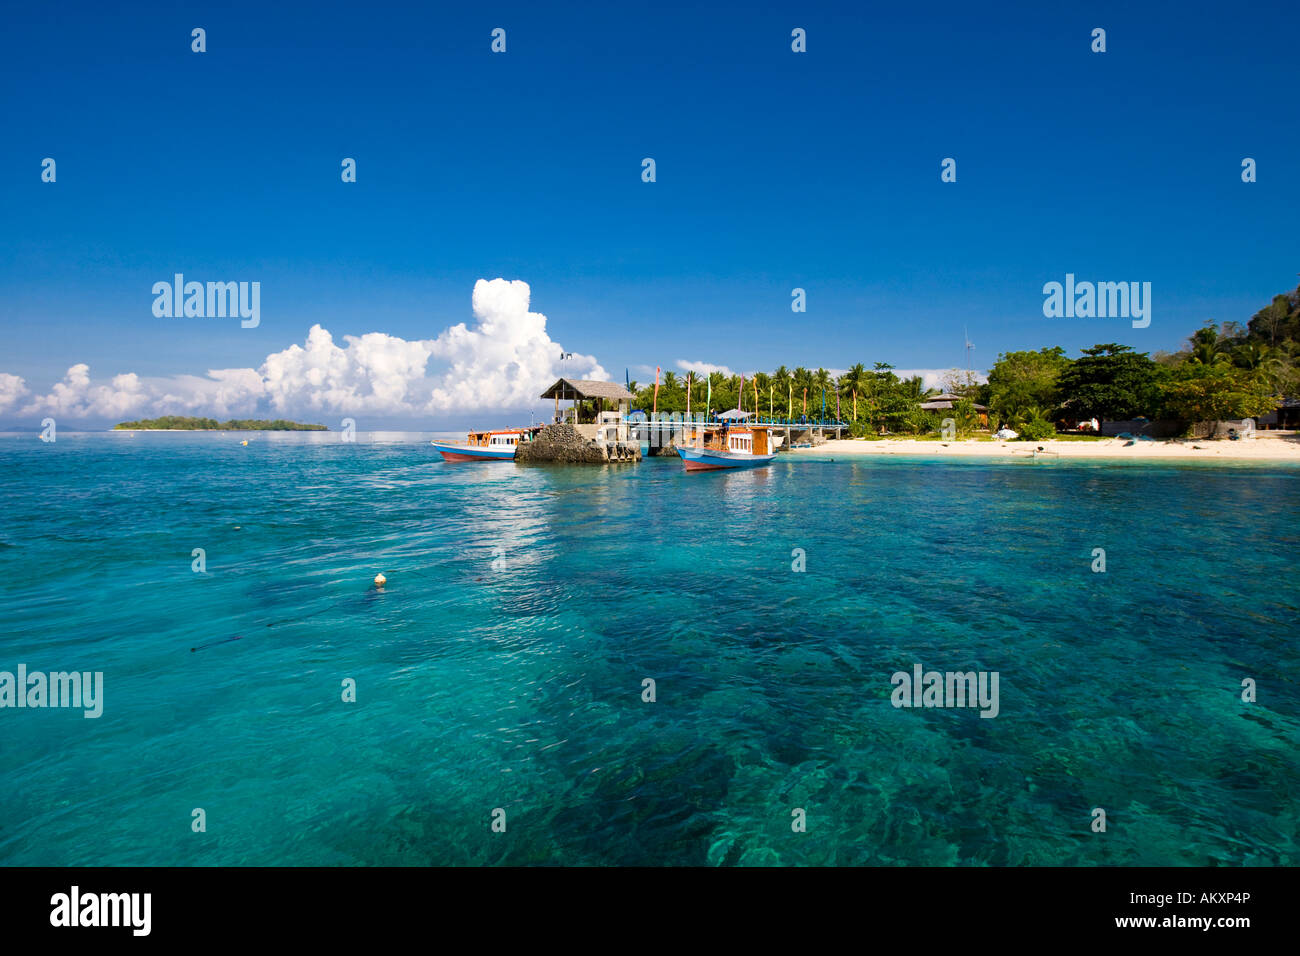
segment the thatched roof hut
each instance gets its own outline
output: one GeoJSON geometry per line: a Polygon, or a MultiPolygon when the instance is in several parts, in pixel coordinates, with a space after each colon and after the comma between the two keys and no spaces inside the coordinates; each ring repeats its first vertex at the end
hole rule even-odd
{"type": "MultiPolygon", "coordinates": [[[[956,403],[963,400],[962,396],[951,393],[942,393],[926,398],[920,405],[921,409],[930,411],[951,410],[956,403]]],[[[976,403],[972,403],[975,411],[982,413],[987,412],[987,406],[976,403]]]]}
{"type": "Polygon", "coordinates": [[[555,422],[562,421],[559,403],[561,399],[573,401],[573,423],[579,424],[579,403],[591,402],[590,411],[582,414],[590,421],[599,421],[606,402],[613,403],[619,411],[609,413],[615,420],[626,413],[635,396],[625,388],[613,382],[590,380],[570,380],[562,378],[541,394],[541,398],[553,398],[555,402],[555,422]]]}
{"type": "Polygon", "coordinates": [[[632,402],[635,397],[625,388],[614,382],[590,380],[570,380],[561,378],[541,395],[542,399],[549,398],[579,401],[595,399],[610,400],[618,402],[632,402]]]}

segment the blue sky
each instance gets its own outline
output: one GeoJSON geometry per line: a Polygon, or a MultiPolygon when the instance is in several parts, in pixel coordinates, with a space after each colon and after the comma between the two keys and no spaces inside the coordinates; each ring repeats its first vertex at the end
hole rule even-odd
{"type": "MultiPolygon", "coordinates": [[[[556,347],[592,356],[611,377],[689,359],[744,369],[886,361],[905,369],[963,365],[963,325],[982,369],[1004,350],[1122,341],[1144,350],[1173,349],[1206,319],[1244,321],[1300,273],[1300,158],[1295,4],[925,4],[876,9],[864,4],[574,4],[557,11],[534,4],[133,4],[128,12],[97,4],[12,4],[0,45],[5,134],[0,155],[1,372],[22,378],[28,393],[0,421],[22,420],[73,364],[88,363],[93,382],[124,373],[157,378],[259,366],[321,324],[334,338],[378,332],[409,341],[434,339],[459,321],[474,326],[470,295],[477,279],[523,279],[556,347]],[[1095,280],[1152,282],[1153,322],[1144,330],[1117,319],[1044,319],[1042,285],[1070,273],[1095,280]],[[151,286],[179,271],[194,279],[260,281],[261,323],[153,316],[151,286]],[[791,288],[807,289],[808,313],[790,312],[791,288]],[[358,182],[340,182],[341,158],[357,159],[358,182]],[[507,29],[507,53],[489,52],[493,27],[507,29]],[[1258,161],[1258,183],[1241,183],[1242,158],[1258,161]],[[1090,52],[1092,28],[1107,29],[1107,53],[1090,52]],[[940,182],[942,158],[957,159],[957,183],[940,182]],[[207,30],[207,53],[190,52],[190,30],[207,30]],[[790,51],[792,28],[807,30],[808,53],[790,51]],[[40,182],[42,158],[56,158],[57,182],[40,182]],[[657,182],[641,182],[642,158],[656,160],[657,182]]],[[[416,415],[370,406],[385,423],[482,421],[462,406],[416,415]]]]}

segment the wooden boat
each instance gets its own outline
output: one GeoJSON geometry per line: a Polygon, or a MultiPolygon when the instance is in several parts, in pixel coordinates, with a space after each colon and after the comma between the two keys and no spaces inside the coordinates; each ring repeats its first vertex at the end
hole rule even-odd
{"type": "Polygon", "coordinates": [[[473,432],[469,432],[465,443],[446,441],[432,440],[431,443],[447,462],[513,460],[519,443],[531,440],[540,426],[535,427],[473,432]]]}
{"type": "Polygon", "coordinates": [[[706,429],[701,444],[694,446],[679,446],[677,450],[687,472],[725,469],[761,467],[770,463],[776,456],[772,446],[769,429],[761,426],[738,426],[706,429]]]}

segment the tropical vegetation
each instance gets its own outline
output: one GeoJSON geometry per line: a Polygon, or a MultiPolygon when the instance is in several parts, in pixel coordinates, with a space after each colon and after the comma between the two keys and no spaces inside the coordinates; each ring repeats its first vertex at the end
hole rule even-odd
{"type": "Polygon", "coordinates": [[[269,431],[327,431],[327,426],[316,424],[305,424],[282,420],[240,420],[232,419],[225,422],[219,422],[214,419],[177,416],[164,416],[159,418],[119,423],[113,427],[117,430],[135,429],[140,430],[194,430],[269,431]]]}
{"type": "Polygon", "coordinates": [[[1010,426],[1028,441],[1052,436],[1059,426],[1087,420],[1172,419],[1188,423],[1256,417],[1276,409],[1282,396],[1300,397],[1300,286],[1293,292],[1276,296],[1243,326],[1233,322],[1217,325],[1211,321],[1193,333],[1179,352],[1148,354],[1118,343],[1098,343],[1071,359],[1061,347],[1001,353],[983,383],[970,373],[953,368],[940,383],[943,392],[958,398],[950,412],[925,411],[919,405],[938,391],[924,386],[920,377],[900,378],[888,362],[856,363],[838,376],[823,368],[781,367],[749,376],[666,372],[658,385],[632,383],[637,408],[673,413],[691,411],[716,413],[737,407],[780,420],[843,421],[853,436],[938,433],[945,418],[954,419],[959,436],[981,427],[975,404],[987,405],[989,427],[1010,426]]]}

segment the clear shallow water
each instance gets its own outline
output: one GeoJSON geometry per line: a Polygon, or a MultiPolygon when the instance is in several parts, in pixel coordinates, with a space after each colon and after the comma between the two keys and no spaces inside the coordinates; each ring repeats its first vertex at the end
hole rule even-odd
{"type": "Polygon", "coordinates": [[[606,468],[442,464],[423,438],[343,445],[336,435],[234,435],[61,435],[53,446],[28,436],[0,436],[0,669],[104,671],[105,714],[96,721],[66,710],[0,710],[0,864],[155,864],[1230,864],[1300,864],[1296,559],[1300,551],[1300,470],[1290,467],[779,458],[770,470],[685,476],[675,459],[606,468]],[[999,671],[1001,713],[891,707],[890,674],[919,662],[927,669],[999,671]],[[1092,807],[1108,810],[1108,833],[1089,831],[1092,807]],[[1242,677],[1258,680],[1259,702],[1240,702],[1242,677]],[[808,833],[791,833],[791,808],[807,809],[808,833]],[[1091,573],[1092,548],[1107,549],[1107,574],[1091,573]],[[340,701],[342,679],[357,680],[358,703],[340,701]],[[508,832],[491,833],[490,813],[505,807],[508,832]],[[657,680],[657,703],[641,702],[642,678],[657,680]],[[206,549],[207,574],[191,571],[191,549],[206,549]],[[190,832],[193,808],[207,811],[207,833],[190,832]],[[807,573],[791,572],[792,549],[806,550],[807,573]],[[369,589],[378,570],[390,579],[382,594],[369,589]]]}

